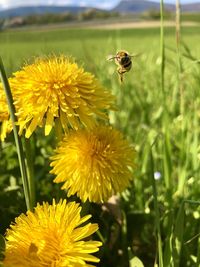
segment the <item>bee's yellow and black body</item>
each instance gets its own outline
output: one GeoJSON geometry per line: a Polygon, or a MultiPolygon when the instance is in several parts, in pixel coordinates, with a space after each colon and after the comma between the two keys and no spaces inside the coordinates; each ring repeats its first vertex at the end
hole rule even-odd
{"type": "Polygon", "coordinates": [[[117,71],[120,77],[120,81],[123,82],[123,74],[129,71],[130,71],[131,67],[132,67],[132,63],[131,58],[132,57],[127,51],[123,50],[122,50],[118,52],[117,53],[114,57],[109,58],[111,59],[115,59],[115,62],[118,66],[117,71]]]}

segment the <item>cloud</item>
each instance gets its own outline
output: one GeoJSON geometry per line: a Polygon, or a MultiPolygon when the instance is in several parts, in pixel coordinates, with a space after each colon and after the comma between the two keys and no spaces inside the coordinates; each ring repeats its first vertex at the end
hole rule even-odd
{"type": "MultiPolygon", "coordinates": [[[[109,0],[111,1],[105,0],[98,0],[94,1],[88,0],[80,0],[79,3],[80,6],[88,6],[92,7],[105,8],[105,9],[110,8],[116,5],[119,1],[120,0],[111,0],[113,1],[109,0]]],[[[76,2],[77,4],[77,1],[76,2]]]]}
{"type": "Polygon", "coordinates": [[[107,1],[109,0],[28,0],[30,1],[24,0],[0,0],[0,8],[8,8],[20,6],[26,6],[35,5],[33,6],[40,5],[73,5],[86,6],[102,8],[110,8],[116,5],[120,0],[113,0],[107,1]]]}
{"type": "Polygon", "coordinates": [[[0,6],[3,8],[7,8],[21,6],[28,6],[35,5],[33,6],[40,5],[69,5],[73,4],[78,3],[78,1],[68,0],[35,0],[25,1],[27,0],[0,0],[0,6]]]}

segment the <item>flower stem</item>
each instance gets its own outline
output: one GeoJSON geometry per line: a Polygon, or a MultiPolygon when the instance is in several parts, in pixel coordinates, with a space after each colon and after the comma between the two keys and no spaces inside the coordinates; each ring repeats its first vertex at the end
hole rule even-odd
{"type": "Polygon", "coordinates": [[[31,207],[34,207],[35,205],[35,188],[34,171],[34,154],[32,142],[31,138],[27,139],[28,138],[25,138],[24,143],[26,158],[26,166],[28,175],[28,179],[30,195],[30,199],[31,207]]]}
{"type": "Polygon", "coordinates": [[[60,121],[57,117],[55,120],[55,132],[56,142],[58,145],[61,140],[62,140],[63,136],[62,126],[60,121]]]}
{"type": "Polygon", "coordinates": [[[15,114],[15,108],[13,102],[13,98],[11,92],[9,83],[6,74],[3,63],[1,57],[0,58],[0,79],[1,77],[3,87],[5,92],[11,119],[13,128],[14,137],[18,156],[19,163],[22,179],[23,186],[25,198],[27,209],[32,209],[30,198],[30,193],[29,188],[28,179],[25,161],[25,157],[21,140],[20,136],[18,134],[18,126],[16,125],[17,119],[16,115],[15,114]]]}

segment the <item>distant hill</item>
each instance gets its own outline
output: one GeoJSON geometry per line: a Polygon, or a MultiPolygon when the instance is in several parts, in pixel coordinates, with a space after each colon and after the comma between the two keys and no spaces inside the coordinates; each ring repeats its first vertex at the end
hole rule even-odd
{"type": "MultiPolygon", "coordinates": [[[[150,1],[144,0],[123,0],[112,10],[122,13],[141,13],[145,11],[153,9],[155,10],[159,10],[160,8],[160,4],[157,2],[150,1]]],[[[171,4],[165,4],[165,8],[168,10],[173,10],[175,9],[175,5],[171,4]]]]}
{"type": "MultiPolygon", "coordinates": [[[[4,18],[23,17],[30,15],[41,15],[47,13],[56,14],[69,12],[75,14],[88,10],[91,7],[69,6],[49,6],[45,5],[47,6],[28,6],[13,8],[2,10],[0,10],[0,19],[4,18]]],[[[121,0],[121,2],[114,8],[110,11],[122,13],[141,13],[150,10],[159,10],[161,5],[157,2],[152,1],[154,0],[146,1],[148,0],[121,0]]],[[[200,0],[199,1],[199,3],[183,4],[182,7],[182,11],[185,12],[200,12],[200,0]]],[[[175,5],[173,4],[165,4],[165,9],[171,11],[175,10],[175,5]]]]}
{"type": "MultiPolygon", "coordinates": [[[[112,10],[114,11],[122,13],[141,13],[150,10],[158,10],[160,9],[160,5],[158,2],[143,0],[123,0],[112,10]]],[[[183,4],[181,6],[181,10],[184,12],[200,12],[200,0],[199,3],[183,4]]],[[[173,4],[164,4],[165,9],[171,11],[175,10],[175,5],[173,4]]]]}
{"type": "Polygon", "coordinates": [[[39,15],[47,13],[51,13],[55,14],[67,12],[76,13],[86,11],[84,10],[89,9],[85,7],[73,6],[23,6],[25,7],[20,7],[2,10],[0,10],[0,18],[8,18],[22,16],[20,17],[31,15],[39,15]]]}
{"type": "Polygon", "coordinates": [[[182,8],[181,8],[183,12],[200,12],[200,1],[199,3],[195,3],[187,4],[182,5],[182,8]]]}

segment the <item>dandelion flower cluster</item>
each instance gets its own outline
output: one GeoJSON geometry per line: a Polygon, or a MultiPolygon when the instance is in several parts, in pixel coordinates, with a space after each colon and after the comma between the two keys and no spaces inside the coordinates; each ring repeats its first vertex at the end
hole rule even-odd
{"type": "Polygon", "coordinates": [[[8,107],[8,105],[6,99],[5,93],[1,84],[0,85],[0,137],[1,141],[4,141],[6,137],[7,134],[11,132],[12,128],[12,124],[10,118],[8,107]]]}
{"type": "Polygon", "coordinates": [[[14,73],[14,76],[11,80],[11,85],[14,92],[15,90],[16,99],[15,103],[17,109],[18,121],[20,129],[20,133],[25,129],[26,133],[25,135],[28,139],[37,127],[45,125],[45,135],[49,134],[54,124],[55,118],[59,118],[62,127],[66,132],[70,127],[76,130],[80,128],[80,124],[90,128],[95,124],[95,120],[94,115],[101,117],[99,118],[107,119],[107,116],[104,111],[114,107],[114,96],[102,86],[100,84],[91,73],[86,72],[75,63],[65,56],[41,58],[36,59],[34,63],[29,65],[25,65],[21,70],[14,73]]]}
{"type": "Polygon", "coordinates": [[[11,225],[11,229],[7,230],[6,237],[7,241],[5,254],[5,258],[3,262],[4,267],[53,267],[92,267],[92,265],[87,262],[99,262],[99,259],[90,254],[99,250],[98,246],[101,246],[101,242],[88,240],[88,237],[98,230],[97,224],[85,223],[92,216],[88,215],[81,218],[80,215],[81,208],[78,203],[72,202],[66,203],[66,200],[62,201],[62,199],[57,205],[53,199],[53,204],[43,203],[43,205],[37,205],[34,212],[28,211],[26,215],[24,213],[15,219],[15,224],[11,225]],[[87,241],[83,240],[87,237],[87,241]]]}
{"type": "Polygon", "coordinates": [[[65,136],[63,140],[55,152],[55,154],[52,158],[51,166],[54,168],[50,172],[56,175],[54,182],[57,183],[64,182],[62,189],[68,189],[68,196],[76,194],[84,201],[88,200],[92,202],[101,202],[105,201],[115,193],[123,191],[129,185],[133,175],[131,169],[135,167],[134,161],[135,155],[135,151],[123,137],[119,131],[108,126],[102,126],[100,125],[89,131],[82,129],[65,136]]]}

